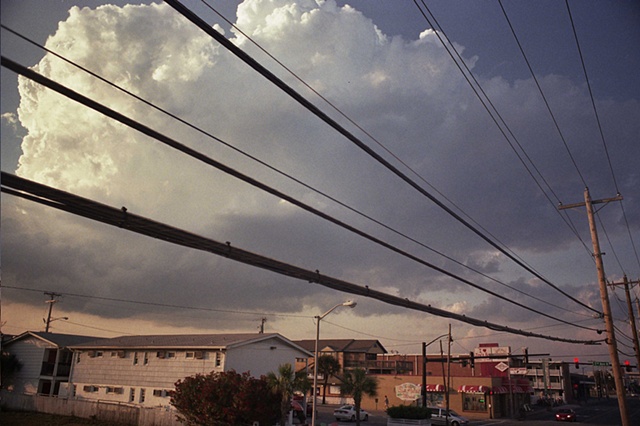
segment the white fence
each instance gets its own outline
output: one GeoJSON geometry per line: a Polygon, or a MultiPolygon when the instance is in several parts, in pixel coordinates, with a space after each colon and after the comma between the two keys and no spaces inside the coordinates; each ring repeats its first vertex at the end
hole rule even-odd
{"type": "Polygon", "coordinates": [[[146,408],[124,404],[102,401],[79,400],[46,396],[18,394],[2,390],[0,394],[0,399],[3,409],[19,411],[28,411],[79,417],[84,418],[94,418],[102,421],[137,426],[175,426],[182,425],[176,418],[176,412],[160,408],[146,408]]]}

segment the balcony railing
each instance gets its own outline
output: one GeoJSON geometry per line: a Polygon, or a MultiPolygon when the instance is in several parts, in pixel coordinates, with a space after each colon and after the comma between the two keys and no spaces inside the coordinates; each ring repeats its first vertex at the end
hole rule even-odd
{"type": "Polygon", "coordinates": [[[374,370],[380,374],[385,374],[404,373],[413,371],[413,363],[406,361],[378,360],[344,360],[344,368],[348,369],[355,368],[362,368],[368,370],[366,371],[374,370]]]}
{"type": "MultiPolygon", "coordinates": [[[[53,376],[55,368],[55,363],[43,362],[40,374],[42,376],[53,376]]],[[[56,377],[68,377],[70,373],[70,365],[64,364],[59,364],[56,373],[56,377]]]]}

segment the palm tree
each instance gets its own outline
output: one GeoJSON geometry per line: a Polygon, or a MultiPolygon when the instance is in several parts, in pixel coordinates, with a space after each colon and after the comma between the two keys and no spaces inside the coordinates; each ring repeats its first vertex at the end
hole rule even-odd
{"type": "Polygon", "coordinates": [[[287,363],[279,366],[277,374],[273,372],[269,372],[266,377],[269,388],[275,393],[280,393],[282,396],[280,407],[281,419],[281,426],[285,426],[288,414],[291,409],[292,398],[295,391],[307,392],[310,387],[309,381],[304,371],[295,372],[291,364],[287,363]]]}
{"type": "Polygon", "coordinates": [[[362,397],[365,395],[372,397],[377,396],[378,386],[378,382],[377,378],[367,375],[365,369],[355,369],[353,370],[345,371],[341,388],[341,395],[351,395],[353,399],[356,412],[356,426],[360,426],[360,412],[362,397]]]}
{"type": "Polygon", "coordinates": [[[328,382],[330,376],[335,375],[340,372],[341,367],[339,361],[333,355],[323,354],[318,359],[318,373],[323,375],[324,378],[322,404],[325,405],[326,403],[326,390],[328,382]]]}

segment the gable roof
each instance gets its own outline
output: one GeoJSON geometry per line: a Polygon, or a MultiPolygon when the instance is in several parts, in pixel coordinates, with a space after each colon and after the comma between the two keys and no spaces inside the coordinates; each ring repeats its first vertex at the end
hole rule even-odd
{"type": "Polygon", "coordinates": [[[93,340],[94,340],[98,337],[92,336],[88,336],[67,334],[46,332],[39,332],[27,331],[15,337],[4,343],[5,346],[28,337],[33,337],[48,343],[59,348],[65,348],[93,340]]]}
{"type": "Polygon", "coordinates": [[[258,334],[254,333],[239,333],[235,334],[197,334],[175,335],[144,335],[124,336],[88,341],[77,345],[73,345],[72,349],[230,349],[275,338],[292,347],[302,352],[312,356],[308,351],[277,333],[258,334]]]}
{"type": "MultiPolygon", "coordinates": [[[[387,353],[387,351],[378,340],[337,339],[320,339],[318,342],[319,351],[347,352],[370,353],[387,353]]],[[[315,349],[315,340],[299,340],[294,342],[303,348],[313,353],[315,349]]]]}

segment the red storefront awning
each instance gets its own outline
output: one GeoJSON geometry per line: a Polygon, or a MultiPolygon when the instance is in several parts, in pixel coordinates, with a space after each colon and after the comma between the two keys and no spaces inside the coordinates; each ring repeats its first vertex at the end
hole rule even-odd
{"type": "MultiPolygon", "coordinates": [[[[512,388],[511,386],[512,393],[529,393],[534,392],[532,388],[528,386],[513,386],[512,388]]],[[[492,393],[495,394],[505,394],[509,393],[509,389],[511,389],[507,386],[497,386],[492,388],[492,393]]]]}
{"type": "Polygon", "coordinates": [[[486,386],[482,385],[463,385],[458,388],[458,392],[471,393],[488,393],[490,390],[490,388],[486,386]]]}
{"type": "Polygon", "coordinates": [[[425,391],[428,392],[444,392],[444,385],[440,384],[426,384],[425,391]]]}

